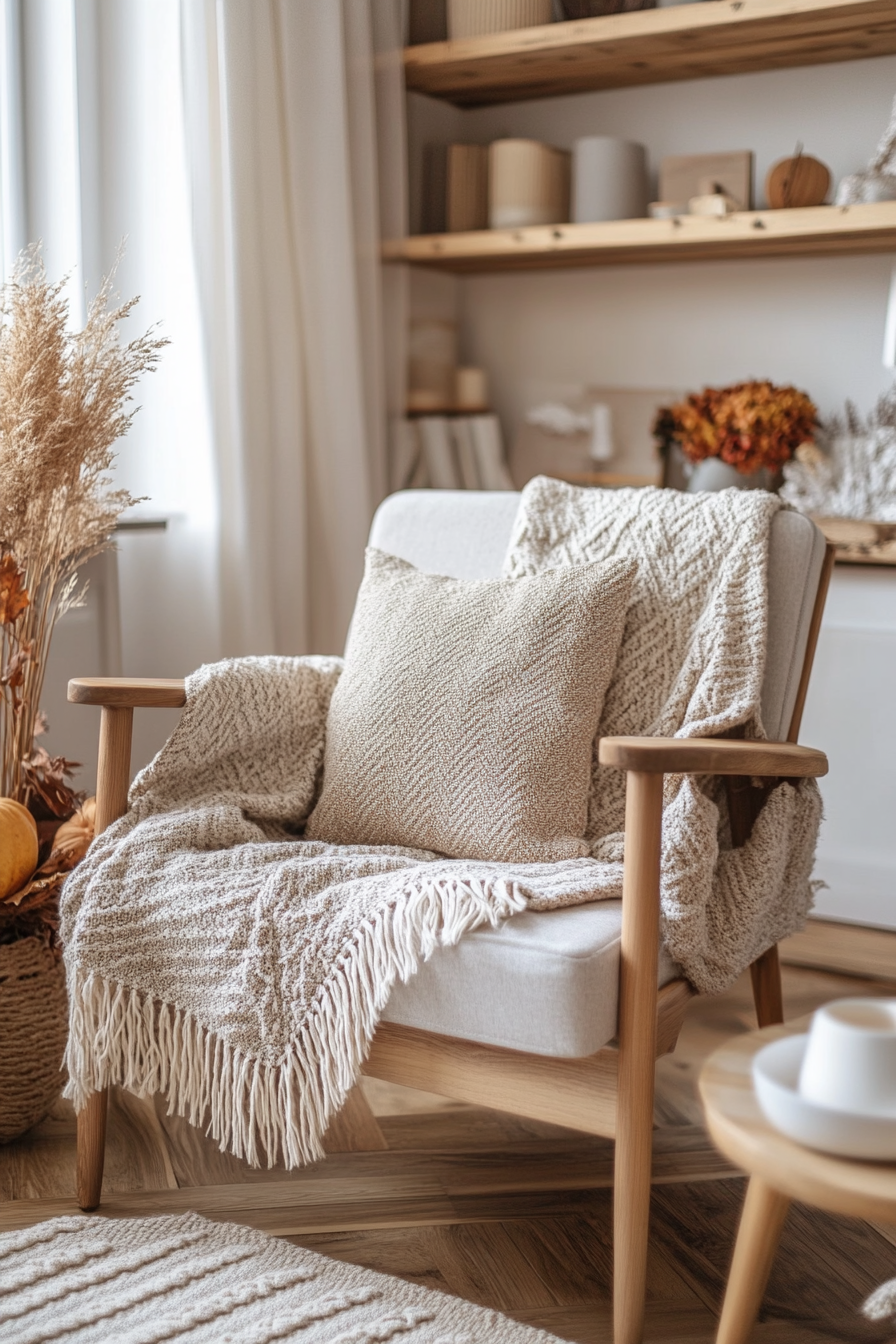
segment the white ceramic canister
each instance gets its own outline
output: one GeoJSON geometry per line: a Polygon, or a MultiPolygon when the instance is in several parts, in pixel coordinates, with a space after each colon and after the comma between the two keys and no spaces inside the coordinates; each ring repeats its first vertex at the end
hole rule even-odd
{"type": "Polygon", "coordinates": [[[489,224],[491,228],[514,228],[567,222],[569,217],[569,153],[533,140],[504,139],[491,143],[489,154],[489,224]]]}
{"type": "Polygon", "coordinates": [[[572,221],[578,223],[638,218],[647,216],[649,197],[646,148],[641,144],[607,136],[590,136],[576,140],[573,145],[572,170],[572,221]]]}
{"type": "Polygon", "coordinates": [[[551,23],[552,18],[552,0],[448,0],[447,9],[448,38],[453,40],[551,23]]]}

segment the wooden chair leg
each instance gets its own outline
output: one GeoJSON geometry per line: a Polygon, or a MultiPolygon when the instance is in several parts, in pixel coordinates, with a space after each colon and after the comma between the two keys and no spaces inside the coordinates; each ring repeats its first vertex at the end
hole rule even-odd
{"type": "Polygon", "coordinates": [[[103,1176],[108,1102],[108,1090],[92,1093],[85,1106],[77,1115],[77,1198],[80,1208],[85,1211],[91,1211],[97,1208],[100,1202],[103,1176]]]}
{"type": "MultiPolygon", "coordinates": [[[[97,783],[97,796],[95,822],[96,834],[100,833],[126,812],[127,804],[133,717],[133,708],[103,706],[101,713],[97,783]]],[[[79,1206],[86,1211],[94,1210],[100,1203],[103,1173],[108,1102],[107,1089],[89,1095],[85,1108],[77,1114],[77,1198],[79,1206]]]]}
{"type": "Polygon", "coordinates": [[[790,1203],[789,1199],[758,1178],[753,1176],[748,1187],[719,1325],[716,1344],[746,1344],[757,1317],[790,1203]]]}
{"type": "Polygon", "coordinates": [[[341,1110],[332,1120],[322,1140],[323,1147],[327,1153],[385,1151],[388,1145],[359,1082],[348,1094],[341,1110]]]}
{"type": "Polygon", "coordinates": [[[759,1027],[781,1024],[784,1020],[783,1007],[783,994],[779,958],[777,945],[773,945],[751,964],[750,968],[755,1008],[759,1027]]]}
{"type": "Polygon", "coordinates": [[[622,938],[620,959],[619,1052],[614,1189],[614,1344],[639,1344],[643,1336],[646,1290],[655,1070],[660,861],[663,775],[628,772],[627,786],[622,938]]]}

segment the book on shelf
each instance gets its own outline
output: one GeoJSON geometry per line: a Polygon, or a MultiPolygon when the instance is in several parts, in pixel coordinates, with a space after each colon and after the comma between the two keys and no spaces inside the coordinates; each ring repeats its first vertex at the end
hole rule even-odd
{"type": "Polygon", "coordinates": [[[447,416],[421,416],[417,421],[422,450],[422,456],[426,464],[430,487],[438,489],[461,489],[461,479],[455,451],[454,442],[447,416]]]}
{"type": "Polygon", "coordinates": [[[491,413],[471,415],[423,415],[404,421],[404,427],[395,439],[393,478],[399,484],[397,488],[419,488],[489,490],[511,490],[515,488],[507,466],[500,424],[497,416],[491,413]]]}
{"type": "Polygon", "coordinates": [[[476,459],[481,487],[486,490],[515,490],[507,465],[500,422],[496,414],[490,413],[465,417],[469,425],[476,459]]]}
{"type": "Polygon", "coordinates": [[[446,181],[445,188],[446,231],[451,232],[479,231],[488,227],[488,146],[454,143],[447,147],[446,181]]]}
{"type": "Polygon", "coordinates": [[[488,227],[488,146],[453,143],[445,145],[432,144],[425,146],[423,160],[423,187],[421,229],[423,234],[480,230],[488,227]]]}
{"type": "Polygon", "coordinates": [[[453,438],[461,485],[464,489],[477,490],[481,489],[481,479],[468,416],[457,416],[450,421],[450,430],[453,438]]]}

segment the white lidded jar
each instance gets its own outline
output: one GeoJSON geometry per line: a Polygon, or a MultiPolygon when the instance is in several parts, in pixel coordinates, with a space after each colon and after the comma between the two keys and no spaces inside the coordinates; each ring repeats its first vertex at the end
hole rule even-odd
{"type": "Polygon", "coordinates": [[[575,140],[572,153],[572,221],[579,223],[646,217],[649,198],[646,148],[642,144],[608,136],[590,136],[575,140]]]}
{"type": "Polygon", "coordinates": [[[569,219],[569,153],[533,140],[519,139],[503,139],[491,143],[489,154],[489,224],[491,228],[516,228],[565,222],[569,219]]]}

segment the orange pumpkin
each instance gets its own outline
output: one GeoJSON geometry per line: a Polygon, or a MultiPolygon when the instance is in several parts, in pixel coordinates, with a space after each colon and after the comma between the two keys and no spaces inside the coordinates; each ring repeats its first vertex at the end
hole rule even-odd
{"type": "Polygon", "coordinates": [[[38,862],[38,835],[36,823],[30,813],[23,805],[9,798],[0,797],[0,899],[4,899],[19,890],[33,874],[38,862]]]}
{"type": "Polygon", "coordinates": [[[64,856],[68,863],[73,867],[84,857],[94,836],[95,827],[96,799],[92,797],[87,799],[68,821],[64,822],[56,831],[53,843],[53,852],[64,856]]]}

